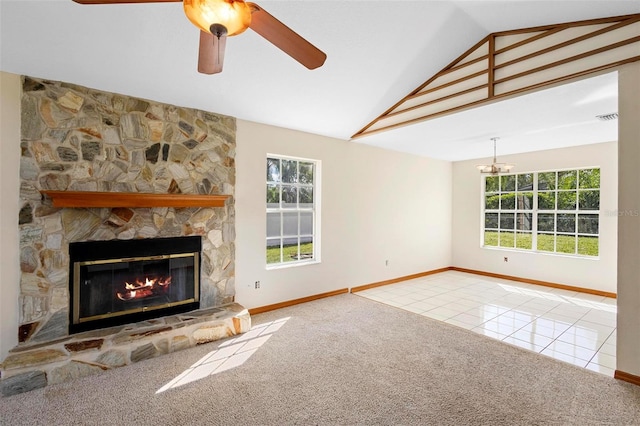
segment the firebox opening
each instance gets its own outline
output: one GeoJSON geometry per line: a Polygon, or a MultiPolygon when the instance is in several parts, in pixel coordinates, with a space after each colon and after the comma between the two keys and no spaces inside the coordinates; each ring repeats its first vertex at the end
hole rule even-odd
{"type": "Polygon", "coordinates": [[[124,240],[71,243],[70,248],[71,265],[70,276],[70,287],[71,307],[69,332],[73,333],[124,324],[199,309],[199,281],[201,237],[178,237],[140,240],[124,240]]]}

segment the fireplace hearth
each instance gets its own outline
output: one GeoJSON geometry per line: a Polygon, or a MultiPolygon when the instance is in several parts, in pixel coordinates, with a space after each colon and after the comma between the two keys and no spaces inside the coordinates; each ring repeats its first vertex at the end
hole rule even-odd
{"type": "Polygon", "coordinates": [[[199,272],[200,268],[201,236],[185,237],[127,240],[95,241],[71,243],[69,247],[70,259],[70,313],[69,334],[100,328],[147,320],[153,318],[199,309],[199,272]]]}

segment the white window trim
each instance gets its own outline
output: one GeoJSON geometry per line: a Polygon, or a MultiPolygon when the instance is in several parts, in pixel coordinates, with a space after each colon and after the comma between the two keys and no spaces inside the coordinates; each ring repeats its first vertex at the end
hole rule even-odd
{"type": "MultiPolygon", "coordinates": [[[[578,167],[560,168],[547,170],[527,171],[508,173],[499,175],[513,175],[515,176],[529,173],[534,174],[533,207],[530,211],[532,215],[532,249],[513,247],[489,246],[484,244],[485,232],[486,194],[486,189],[485,184],[487,175],[480,175],[480,196],[481,200],[480,223],[480,248],[489,250],[510,251],[525,253],[567,257],[591,260],[599,260],[600,256],[600,246],[597,256],[586,255],[577,253],[571,253],[557,252],[557,241],[554,242],[554,251],[537,250],[538,224],[538,214],[554,214],[554,230],[557,225],[557,215],[565,213],[576,215],[576,231],[570,234],[556,231],[543,233],[557,235],[574,235],[576,238],[576,245],[578,237],[586,234],[578,232],[577,214],[597,214],[600,222],[602,209],[595,210],[558,210],[557,207],[553,210],[547,210],[539,211],[538,206],[538,175],[542,173],[569,171],[576,171],[592,169],[598,169],[602,170],[601,166],[582,166],[578,167]]],[[[598,246],[600,243],[600,228],[598,234],[588,234],[598,238],[598,246]]],[[[513,211],[514,215],[523,210],[518,210],[516,206],[513,211]]],[[[556,183],[556,192],[574,190],[559,190],[556,183]]],[[[500,209],[489,209],[490,212],[494,210],[499,213],[500,209]]],[[[601,181],[598,190],[601,191],[602,185],[601,181]]],[[[581,188],[575,188],[576,193],[581,188]]],[[[498,222],[498,230],[500,226],[498,222]]]]}
{"type": "MultiPolygon", "coordinates": [[[[317,264],[321,263],[321,210],[322,176],[322,161],[317,159],[301,157],[290,156],[272,153],[267,153],[265,159],[265,163],[267,158],[277,158],[283,160],[292,160],[300,162],[309,162],[314,163],[314,176],[313,193],[314,205],[312,209],[313,213],[313,246],[314,254],[313,259],[290,261],[291,262],[266,263],[266,256],[265,259],[266,270],[284,269],[303,266],[317,264]]],[[[284,209],[280,208],[274,209],[270,208],[266,208],[266,213],[272,212],[295,211],[301,211],[298,209],[284,209]]],[[[265,237],[264,241],[267,242],[266,229],[266,214],[265,215],[265,237]]]]}

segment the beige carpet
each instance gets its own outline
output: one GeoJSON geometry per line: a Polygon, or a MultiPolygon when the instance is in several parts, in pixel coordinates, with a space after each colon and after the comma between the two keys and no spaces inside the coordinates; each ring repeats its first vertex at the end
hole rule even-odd
{"type": "Polygon", "coordinates": [[[235,359],[246,360],[240,366],[156,393],[195,364],[212,371],[222,361],[208,362],[239,345],[238,341],[229,340],[201,346],[90,377],[6,398],[0,398],[0,425],[290,425],[601,425],[640,425],[640,388],[605,376],[487,338],[459,328],[349,294],[346,294],[254,316],[254,326],[282,319],[271,329],[262,328],[262,338],[245,337],[244,344],[254,349],[235,359]]]}

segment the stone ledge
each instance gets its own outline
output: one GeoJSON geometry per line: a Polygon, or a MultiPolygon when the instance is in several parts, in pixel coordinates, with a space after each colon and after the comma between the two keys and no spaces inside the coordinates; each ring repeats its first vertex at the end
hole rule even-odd
{"type": "Polygon", "coordinates": [[[248,310],[235,302],[223,306],[180,314],[122,326],[76,334],[63,339],[35,345],[19,346],[13,349],[0,365],[0,395],[9,396],[46,386],[50,384],[60,383],[119,367],[246,332],[251,328],[251,320],[248,310]]]}

